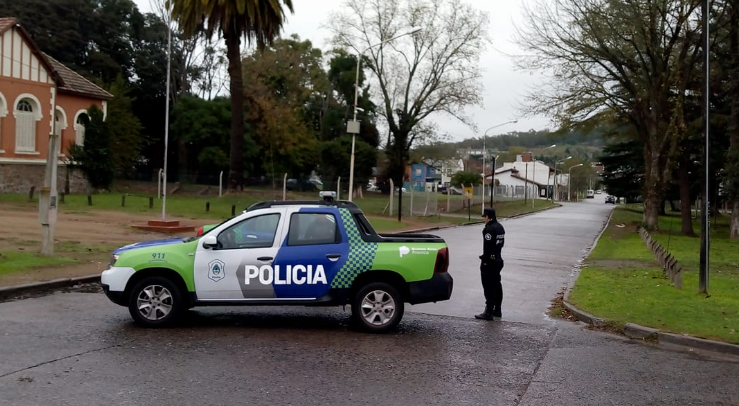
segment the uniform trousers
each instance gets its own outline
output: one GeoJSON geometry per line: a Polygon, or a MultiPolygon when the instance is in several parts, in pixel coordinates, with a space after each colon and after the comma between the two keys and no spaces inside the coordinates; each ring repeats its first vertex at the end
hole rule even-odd
{"type": "Polygon", "coordinates": [[[501,279],[501,274],[504,264],[502,260],[498,261],[492,261],[482,262],[480,267],[482,284],[486,301],[486,306],[492,309],[496,309],[500,312],[503,297],[503,293],[501,279]]]}

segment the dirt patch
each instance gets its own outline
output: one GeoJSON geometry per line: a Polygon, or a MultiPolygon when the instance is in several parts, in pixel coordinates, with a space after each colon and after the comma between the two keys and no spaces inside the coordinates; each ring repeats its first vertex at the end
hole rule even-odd
{"type": "MultiPolygon", "coordinates": [[[[132,225],[145,224],[148,220],[158,220],[146,215],[132,214],[123,212],[90,210],[84,213],[59,211],[55,233],[55,254],[74,258],[77,263],[45,267],[0,275],[0,286],[5,286],[57,279],[99,274],[107,265],[111,249],[137,241],[165,238],[170,235],[141,231],[133,228],[132,225]]],[[[41,251],[42,228],[39,222],[37,209],[26,209],[0,204],[0,223],[4,231],[0,240],[0,251],[15,250],[24,250],[37,253],[41,251]]],[[[168,216],[168,220],[180,220],[182,225],[198,227],[206,223],[213,223],[212,219],[195,220],[168,216]]],[[[184,232],[170,236],[190,236],[195,232],[184,232]]]]}

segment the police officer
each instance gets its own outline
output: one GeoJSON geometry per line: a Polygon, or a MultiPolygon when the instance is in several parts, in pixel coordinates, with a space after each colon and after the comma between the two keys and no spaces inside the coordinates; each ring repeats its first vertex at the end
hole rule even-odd
{"type": "Polygon", "coordinates": [[[495,317],[502,318],[501,307],[503,295],[501,280],[501,271],[504,265],[501,252],[505,242],[505,232],[504,228],[497,220],[496,213],[493,208],[486,208],[482,214],[486,222],[483,232],[483,255],[480,256],[481,262],[480,268],[482,284],[486,301],[486,306],[484,312],[474,316],[478,319],[491,320],[495,317]]]}

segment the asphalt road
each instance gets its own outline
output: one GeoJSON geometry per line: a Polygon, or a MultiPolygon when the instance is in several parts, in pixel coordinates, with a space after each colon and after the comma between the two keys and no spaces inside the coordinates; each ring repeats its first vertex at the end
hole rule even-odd
{"type": "Polygon", "coordinates": [[[568,283],[577,264],[599,232],[612,206],[596,199],[505,222],[506,232],[503,321],[485,322],[470,317],[483,306],[476,265],[481,245],[481,225],[438,231],[451,246],[455,290],[452,301],[411,307],[397,331],[383,336],[355,332],[348,324],[348,312],[338,308],[196,308],[182,326],[164,330],[144,330],[133,325],[125,309],[112,304],[96,290],[62,292],[47,296],[0,304],[0,405],[375,405],[739,405],[739,387],[735,384],[739,363],[735,358],[666,349],[587,329],[581,325],[545,317],[549,301],[568,283]]]}

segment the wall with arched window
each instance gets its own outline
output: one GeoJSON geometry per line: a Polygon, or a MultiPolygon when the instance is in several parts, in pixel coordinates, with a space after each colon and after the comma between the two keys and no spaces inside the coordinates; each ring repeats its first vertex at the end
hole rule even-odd
{"type": "Polygon", "coordinates": [[[55,133],[58,137],[58,141],[56,145],[56,156],[60,156],[64,151],[63,147],[67,144],[65,139],[66,135],[67,123],[67,117],[66,113],[62,107],[56,105],[55,118],[55,124],[54,122],[55,133]]]}
{"type": "Polygon", "coordinates": [[[89,117],[87,114],[86,110],[80,110],[76,113],[74,122],[75,136],[75,144],[80,146],[84,145],[85,127],[89,121],[89,117]]]}
{"type": "Polygon", "coordinates": [[[22,154],[38,154],[36,142],[37,132],[37,122],[41,120],[43,116],[42,111],[42,105],[33,94],[25,93],[18,96],[15,101],[13,115],[15,119],[15,152],[22,154]]]}

